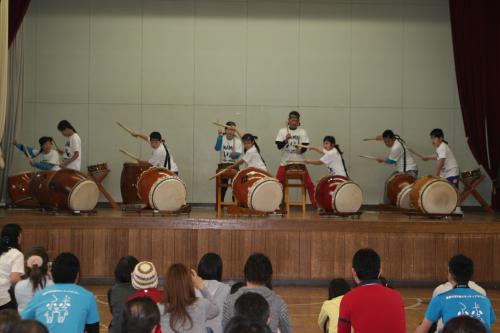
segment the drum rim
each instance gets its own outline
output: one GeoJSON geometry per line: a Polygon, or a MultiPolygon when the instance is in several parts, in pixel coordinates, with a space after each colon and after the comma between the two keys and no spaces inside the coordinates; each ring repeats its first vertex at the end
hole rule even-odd
{"type": "Polygon", "coordinates": [[[37,172],[30,171],[26,171],[24,172],[20,172],[13,174],[12,174],[7,177],[8,179],[12,177],[15,177],[23,175],[32,174],[33,174],[33,175],[37,173],[37,172]]]}
{"type": "Polygon", "coordinates": [[[238,171],[233,179],[233,182],[236,181],[240,174],[241,173],[246,171],[250,172],[254,171],[258,171],[267,176],[265,177],[273,178],[271,174],[267,171],[259,168],[253,167],[249,167],[239,170],[238,171]]]}
{"type": "MultiPolygon", "coordinates": [[[[396,199],[396,206],[401,209],[406,209],[401,207],[401,203],[403,195],[403,194],[407,194],[409,197],[411,194],[411,192],[413,188],[413,184],[409,184],[402,189],[399,192],[396,199]]],[[[410,206],[412,206],[412,203],[410,198],[410,206]]]]}
{"type": "MultiPolygon", "coordinates": [[[[165,176],[157,179],[152,185],[150,191],[149,189],[148,197],[148,201],[151,208],[156,209],[157,209],[153,199],[154,199],[154,195],[161,184],[167,181],[176,180],[180,182],[184,187],[185,193],[185,199],[187,195],[187,188],[184,182],[177,176],[165,176]]],[[[184,202],[186,201],[184,198],[184,202]]]]}
{"type": "MultiPolygon", "coordinates": [[[[247,206],[252,209],[254,209],[252,204],[252,200],[257,189],[267,182],[271,182],[279,184],[282,194],[283,188],[283,187],[281,183],[275,178],[271,177],[264,177],[264,178],[258,180],[258,181],[254,182],[250,188],[248,188],[249,195],[247,197],[247,206]]],[[[283,200],[283,197],[280,199],[283,200]]]]}
{"type": "MultiPolygon", "coordinates": [[[[98,190],[98,196],[97,203],[99,199],[99,193],[100,193],[96,183],[93,181],[89,179],[85,178],[86,179],[83,179],[73,186],[67,197],[67,201],[66,206],[67,204],[68,209],[72,210],[70,203],[70,200],[74,191],[85,182],[92,183],[95,185],[98,190]]],[[[49,194],[50,196],[50,193],[49,194]]]]}
{"type": "MultiPolygon", "coordinates": [[[[361,187],[356,183],[350,180],[347,181],[342,183],[335,189],[331,195],[332,199],[332,208],[334,212],[339,212],[339,211],[336,206],[334,198],[336,197],[336,195],[344,186],[354,184],[360,191],[362,200],[363,202],[363,192],[361,187]]],[[[353,212],[342,212],[345,213],[355,213],[353,212]]],[[[362,206],[362,202],[361,201],[361,203],[362,206]]]]}
{"type": "Polygon", "coordinates": [[[102,170],[102,169],[106,170],[108,169],[108,165],[107,162],[102,162],[104,163],[98,163],[90,165],[87,166],[87,169],[89,172],[93,170],[102,170]]]}
{"type": "Polygon", "coordinates": [[[319,200],[318,191],[319,193],[319,185],[327,182],[328,181],[324,179],[337,179],[339,178],[347,181],[351,181],[350,178],[341,175],[327,174],[320,178],[320,179],[316,185],[315,187],[314,196],[316,201],[318,202],[319,200]]]}
{"type": "Polygon", "coordinates": [[[457,206],[458,204],[459,198],[458,191],[447,181],[441,178],[435,177],[432,178],[432,180],[422,186],[419,191],[418,196],[418,201],[419,207],[421,211],[427,214],[432,214],[425,210],[422,204],[423,200],[423,193],[425,192],[424,189],[426,189],[431,185],[437,182],[442,182],[446,184],[455,191],[455,193],[457,197],[457,206]]]}

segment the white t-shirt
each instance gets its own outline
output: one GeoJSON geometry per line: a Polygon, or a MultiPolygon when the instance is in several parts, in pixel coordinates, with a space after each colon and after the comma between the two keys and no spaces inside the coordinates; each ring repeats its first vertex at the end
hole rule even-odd
{"type": "MultiPolygon", "coordinates": [[[[153,149],[151,158],[147,161],[153,166],[156,167],[163,167],[168,168],[168,164],[166,164],[166,160],[167,156],[166,150],[164,145],[162,142],[158,148],[154,149],[153,149]]],[[[169,151],[170,155],[170,171],[174,172],[178,172],[178,168],[174,160],[172,155],[169,151]]]]}
{"type": "Polygon", "coordinates": [[[449,147],[444,141],[436,149],[438,160],[445,159],[444,165],[440,172],[440,177],[445,178],[451,177],[459,175],[459,169],[458,164],[453,153],[449,147]]]}
{"type": "Polygon", "coordinates": [[[19,273],[24,274],[24,257],[23,253],[13,247],[0,256],[0,306],[8,303],[11,299],[9,292],[8,292],[11,286],[10,275],[12,273],[19,273]]]}
{"type": "Polygon", "coordinates": [[[341,155],[336,148],[334,148],[330,150],[324,150],[324,154],[320,159],[320,161],[324,163],[327,167],[329,171],[332,175],[337,175],[347,177],[347,175],[342,162],[342,158],[341,155]]]}
{"type": "Polygon", "coordinates": [[[33,149],[33,154],[38,156],[36,157],[39,162],[45,163],[49,163],[54,165],[51,170],[53,171],[57,171],[60,169],[59,164],[60,164],[59,159],[59,154],[56,150],[52,150],[48,153],[41,152],[43,153],[39,154],[40,150],[41,149],[33,149]]]}
{"type": "Polygon", "coordinates": [[[280,142],[285,141],[288,133],[290,133],[291,137],[288,141],[286,145],[281,149],[282,155],[280,165],[285,165],[289,161],[300,161],[304,159],[303,155],[299,153],[301,149],[294,146],[300,144],[309,144],[309,139],[305,130],[301,128],[297,128],[294,130],[283,128],[279,130],[279,131],[275,141],[280,142]]]}
{"type": "Polygon", "coordinates": [[[79,152],[79,155],[77,159],[67,165],[66,168],[75,170],[80,172],[81,168],[81,160],[82,156],[81,145],[81,140],[78,134],[74,133],[70,138],[69,136],[64,148],[63,158],[63,162],[69,159],[73,156],[75,152],[79,152]]]}
{"type": "Polygon", "coordinates": [[[388,158],[389,159],[396,162],[396,168],[398,172],[405,172],[404,165],[404,148],[406,148],[406,171],[417,170],[417,165],[411,154],[406,147],[405,147],[397,140],[395,140],[393,145],[390,149],[390,152],[388,158]]]}
{"type": "Polygon", "coordinates": [[[248,149],[242,157],[242,160],[246,163],[248,167],[253,167],[261,169],[265,171],[267,171],[266,165],[264,163],[261,156],[254,145],[250,149],[248,149]]]}
{"type": "MultiPolygon", "coordinates": [[[[39,286],[34,293],[33,291],[33,287],[32,283],[30,279],[25,279],[18,282],[15,287],[14,291],[16,300],[18,304],[18,312],[21,313],[26,307],[33,297],[35,293],[40,290],[39,286]]],[[[45,288],[51,286],[54,284],[52,280],[47,277],[45,288]]]]}
{"type": "Polygon", "coordinates": [[[220,161],[221,163],[226,162],[231,162],[231,163],[236,161],[236,159],[231,158],[231,154],[233,153],[233,146],[234,148],[234,152],[240,153],[240,155],[243,151],[243,148],[241,139],[235,136],[234,135],[232,140],[228,140],[226,136],[227,135],[224,135],[222,141],[222,146],[220,152],[220,161]]]}

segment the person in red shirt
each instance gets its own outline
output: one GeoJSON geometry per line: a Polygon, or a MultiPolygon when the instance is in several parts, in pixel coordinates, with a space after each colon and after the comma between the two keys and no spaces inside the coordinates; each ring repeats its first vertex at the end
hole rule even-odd
{"type": "Polygon", "coordinates": [[[355,253],[352,263],[352,277],[358,286],[346,294],[341,301],[338,324],[338,333],[350,333],[352,327],[356,333],[406,333],[406,327],[403,301],[399,293],[382,285],[379,279],[381,272],[381,261],[379,255],[372,249],[360,249],[355,253]]]}

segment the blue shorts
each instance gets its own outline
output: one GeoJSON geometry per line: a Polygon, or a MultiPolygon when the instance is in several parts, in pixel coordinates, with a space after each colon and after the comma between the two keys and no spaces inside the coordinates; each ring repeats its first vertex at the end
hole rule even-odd
{"type": "Polygon", "coordinates": [[[448,177],[446,178],[449,183],[453,185],[453,187],[457,190],[459,190],[459,177],[458,175],[456,176],[448,177]]]}

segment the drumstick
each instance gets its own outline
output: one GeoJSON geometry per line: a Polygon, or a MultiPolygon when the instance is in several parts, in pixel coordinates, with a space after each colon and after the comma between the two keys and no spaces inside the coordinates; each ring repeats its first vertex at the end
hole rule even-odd
{"type": "Polygon", "coordinates": [[[120,152],[137,161],[137,162],[141,162],[141,160],[136,156],[124,149],[119,149],[120,152]]]}
{"type": "Polygon", "coordinates": [[[134,133],[134,131],[128,127],[123,124],[119,122],[117,122],[115,123],[130,134],[133,135],[134,133]]]}
{"type": "Polygon", "coordinates": [[[230,166],[225,168],[208,179],[209,181],[221,175],[232,168],[233,167],[232,165],[230,166]]]}
{"type": "Polygon", "coordinates": [[[374,156],[364,155],[358,155],[358,157],[359,157],[372,160],[378,160],[378,158],[374,156]]]}
{"type": "Polygon", "coordinates": [[[213,122],[214,126],[215,125],[220,127],[229,128],[233,126],[229,126],[218,122],[213,122]]]}
{"type": "Polygon", "coordinates": [[[377,137],[374,137],[370,138],[364,138],[363,141],[376,141],[379,139],[377,137]]]}
{"type": "Polygon", "coordinates": [[[410,148],[408,148],[409,151],[414,154],[418,157],[422,159],[425,157],[421,154],[410,148]]]}

